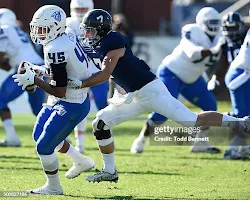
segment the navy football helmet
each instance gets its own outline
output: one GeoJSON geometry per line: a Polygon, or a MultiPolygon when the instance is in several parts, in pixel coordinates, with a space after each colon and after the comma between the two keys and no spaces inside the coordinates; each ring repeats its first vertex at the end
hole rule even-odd
{"type": "Polygon", "coordinates": [[[226,36],[232,40],[236,40],[240,38],[244,35],[244,22],[242,16],[237,12],[231,12],[223,17],[222,22],[222,29],[223,27],[222,34],[226,36]]]}
{"type": "Polygon", "coordinates": [[[112,18],[110,14],[106,11],[101,9],[94,9],[86,13],[80,25],[80,27],[84,32],[82,37],[84,38],[84,42],[91,46],[95,45],[97,43],[106,35],[112,30],[112,18]]]}

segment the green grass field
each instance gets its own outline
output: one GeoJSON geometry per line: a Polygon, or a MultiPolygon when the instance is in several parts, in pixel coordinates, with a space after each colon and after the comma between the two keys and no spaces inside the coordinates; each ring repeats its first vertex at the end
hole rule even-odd
{"type": "MultiPolygon", "coordinates": [[[[64,177],[64,173],[71,167],[71,160],[59,154],[59,165],[61,181],[64,191],[64,196],[36,196],[32,195],[22,199],[131,199],[167,199],[171,200],[184,199],[250,199],[250,163],[246,161],[228,161],[222,160],[222,153],[217,155],[212,155],[200,153],[196,154],[189,153],[189,146],[146,146],[146,150],[143,154],[137,155],[132,155],[129,151],[131,145],[133,141],[138,134],[145,119],[146,115],[139,117],[135,120],[124,123],[114,128],[116,151],[116,158],[117,168],[119,172],[120,178],[118,183],[103,183],[95,184],[85,181],[85,176],[94,173],[96,169],[101,170],[102,166],[102,162],[94,136],[92,135],[90,126],[93,118],[93,113],[88,121],[88,133],[85,141],[86,151],[86,155],[92,157],[96,162],[96,168],[90,172],[84,173],[73,180],[69,180],[64,177]]],[[[0,193],[6,191],[24,191],[42,186],[45,182],[45,179],[39,159],[35,152],[35,144],[32,139],[31,135],[33,126],[35,119],[32,115],[14,115],[14,120],[19,134],[23,143],[21,148],[0,148],[0,193]]],[[[220,111],[229,111],[229,104],[225,103],[220,103],[219,108],[220,111]]],[[[1,125],[1,137],[3,139],[3,130],[1,125]]],[[[222,150],[227,147],[221,147],[222,150]]]]}

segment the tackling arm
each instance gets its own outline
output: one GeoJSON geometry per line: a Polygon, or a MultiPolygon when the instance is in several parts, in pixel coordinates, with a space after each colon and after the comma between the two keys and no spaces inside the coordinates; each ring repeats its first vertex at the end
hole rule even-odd
{"type": "Polygon", "coordinates": [[[106,56],[104,58],[102,64],[102,71],[96,73],[87,79],[82,82],[81,88],[89,87],[100,84],[104,82],[109,79],[109,78],[117,64],[119,59],[124,56],[125,50],[125,48],[119,48],[121,49],[116,49],[108,52],[106,56]]]}

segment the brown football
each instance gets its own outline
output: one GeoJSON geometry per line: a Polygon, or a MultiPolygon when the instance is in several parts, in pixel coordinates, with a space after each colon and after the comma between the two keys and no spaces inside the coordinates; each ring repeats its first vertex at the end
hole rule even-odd
{"type": "MultiPolygon", "coordinates": [[[[37,85],[33,85],[35,84],[31,85],[30,85],[25,88],[25,89],[28,93],[33,94],[36,90],[37,89],[37,85]]],[[[19,74],[24,74],[26,70],[25,69],[24,64],[27,62],[22,62],[19,66],[17,72],[19,74]]]]}

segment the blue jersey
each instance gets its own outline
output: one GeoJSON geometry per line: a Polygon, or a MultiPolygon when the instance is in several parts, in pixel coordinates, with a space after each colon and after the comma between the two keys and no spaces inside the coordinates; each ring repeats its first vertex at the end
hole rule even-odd
{"type": "Polygon", "coordinates": [[[118,32],[112,31],[106,36],[94,47],[96,51],[99,55],[101,60],[102,61],[108,52],[117,49],[124,48],[125,46],[126,50],[124,56],[119,59],[117,64],[113,72],[112,71],[113,80],[119,85],[127,92],[133,92],[140,89],[148,83],[152,81],[156,76],[150,71],[150,67],[142,60],[135,56],[133,54],[128,41],[127,38],[118,32]]]}
{"type": "Polygon", "coordinates": [[[242,45],[244,41],[245,35],[244,36],[238,39],[239,40],[232,41],[228,39],[227,38],[226,43],[227,44],[223,45],[223,53],[227,58],[227,59],[229,66],[238,54],[240,50],[241,46],[242,45]]]}

